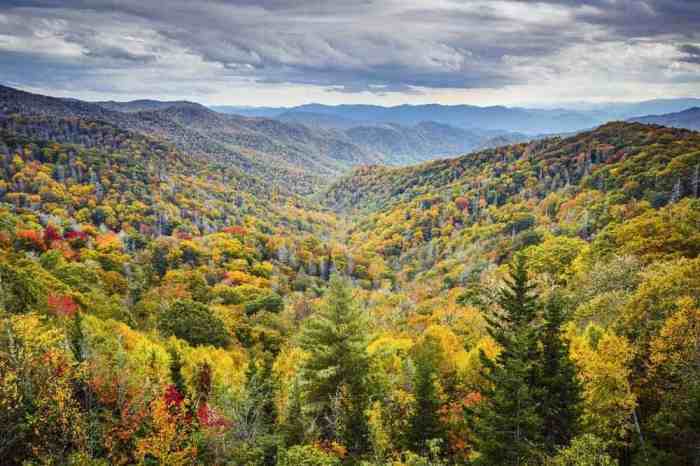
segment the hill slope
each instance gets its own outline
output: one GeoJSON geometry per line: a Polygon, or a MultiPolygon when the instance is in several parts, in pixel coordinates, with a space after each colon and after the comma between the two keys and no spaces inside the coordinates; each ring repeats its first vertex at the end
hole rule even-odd
{"type": "Polygon", "coordinates": [[[274,120],[226,115],[212,111],[201,105],[187,102],[168,102],[144,101],[129,103],[104,103],[96,104],[70,99],[58,99],[24,92],[0,86],[0,112],[7,114],[38,115],[63,118],[76,117],[88,120],[108,122],[116,127],[149,135],[174,144],[182,150],[208,156],[220,161],[231,164],[251,175],[258,177],[283,189],[304,193],[310,192],[330,177],[335,176],[353,164],[378,162],[382,160],[380,155],[367,152],[331,132],[315,131],[300,125],[282,123],[274,120]]]}

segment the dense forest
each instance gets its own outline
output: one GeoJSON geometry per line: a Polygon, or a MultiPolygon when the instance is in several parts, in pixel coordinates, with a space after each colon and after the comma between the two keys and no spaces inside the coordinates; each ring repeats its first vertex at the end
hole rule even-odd
{"type": "Polygon", "coordinates": [[[340,157],[303,172],[326,152],[303,152],[314,136],[301,133],[303,160],[278,145],[271,148],[287,157],[264,175],[265,158],[227,146],[230,120],[172,107],[124,113],[74,101],[40,101],[12,92],[5,95],[0,114],[0,457],[6,465],[365,465],[537,465],[578,466],[699,464],[700,450],[700,133],[638,123],[611,123],[579,134],[511,145],[409,167],[361,166],[336,179],[340,157]],[[323,189],[309,186],[324,177],[323,189]]]}

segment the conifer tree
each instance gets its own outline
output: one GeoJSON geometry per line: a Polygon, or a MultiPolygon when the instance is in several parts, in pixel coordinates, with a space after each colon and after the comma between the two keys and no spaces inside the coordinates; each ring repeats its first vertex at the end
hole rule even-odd
{"type": "Polygon", "coordinates": [[[550,453],[555,453],[558,448],[568,446],[572,438],[576,435],[581,408],[581,388],[576,376],[576,367],[569,357],[569,351],[568,344],[561,339],[561,327],[564,321],[563,306],[561,299],[555,296],[546,305],[544,311],[544,327],[541,335],[542,357],[538,378],[538,385],[542,394],[539,406],[539,410],[543,420],[543,432],[545,440],[545,448],[550,453]]]}
{"type": "Polygon", "coordinates": [[[76,312],[71,323],[67,333],[68,333],[69,346],[77,362],[80,363],[84,362],[85,358],[85,337],[82,326],[82,316],[81,312],[76,312]]]}
{"type": "Polygon", "coordinates": [[[349,286],[343,279],[333,276],[330,282],[324,304],[306,323],[301,335],[301,347],[310,354],[302,369],[303,391],[308,410],[319,426],[322,440],[340,440],[351,453],[361,453],[368,448],[368,430],[364,412],[368,404],[367,378],[369,369],[367,349],[367,320],[363,310],[353,302],[349,286]]]}
{"type": "Polygon", "coordinates": [[[472,410],[476,450],[481,454],[477,463],[485,465],[521,465],[535,456],[542,441],[543,422],[537,404],[539,394],[534,384],[536,369],[534,362],[537,358],[537,331],[534,324],[538,303],[532,293],[533,285],[529,282],[524,259],[518,256],[512,266],[510,276],[503,289],[499,291],[497,300],[500,310],[499,315],[488,319],[490,334],[501,347],[501,351],[494,361],[481,352],[481,358],[488,386],[481,391],[485,400],[472,410]]]}
{"type": "Polygon", "coordinates": [[[295,377],[289,395],[289,402],[285,413],[284,420],[280,427],[284,442],[287,447],[303,444],[305,438],[306,426],[303,418],[301,392],[298,377],[295,377]]]}
{"type": "Polygon", "coordinates": [[[415,361],[415,372],[413,384],[414,388],[415,402],[414,410],[410,419],[408,437],[410,449],[421,454],[428,454],[429,450],[427,442],[434,439],[444,440],[445,428],[440,418],[439,411],[441,404],[438,394],[436,384],[438,373],[437,368],[441,358],[441,348],[438,341],[433,337],[429,337],[419,346],[415,361]]]}
{"type": "Polygon", "coordinates": [[[273,354],[265,351],[261,358],[260,368],[253,359],[249,364],[247,372],[246,392],[249,399],[247,405],[250,407],[246,421],[250,431],[255,433],[252,438],[262,448],[263,454],[262,464],[267,465],[275,465],[278,451],[279,437],[275,435],[274,429],[277,418],[277,411],[274,399],[276,387],[276,381],[272,369],[274,358],[273,354]]]}
{"type": "Polygon", "coordinates": [[[188,397],[187,388],[182,371],[183,366],[180,354],[174,347],[169,350],[170,360],[169,370],[173,385],[182,397],[188,397]]]}
{"type": "Polygon", "coordinates": [[[253,401],[257,411],[256,417],[263,430],[267,432],[272,430],[277,418],[277,410],[274,401],[274,396],[276,387],[276,383],[272,368],[274,357],[270,352],[264,352],[262,358],[261,368],[253,361],[249,364],[246,376],[247,376],[246,390],[253,401]]]}

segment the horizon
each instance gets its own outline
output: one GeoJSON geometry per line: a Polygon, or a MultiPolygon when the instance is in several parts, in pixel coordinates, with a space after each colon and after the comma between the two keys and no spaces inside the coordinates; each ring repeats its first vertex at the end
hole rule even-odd
{"type": "Polygon", "coordinates": [[[331,107],[348,106],[363,106],[388,108],[429,106],[434,105],[446,107],[453,107],[498,108],[536,110],[594,111],[600,107],[620,105],[627,105],[680,100],[700,100],[700,94],[676,97],[668,97],[638,100],[600,101],[601,102],[587,101],[559,102],[546,105],[525,105],[485,104],[481,105],[466,103],[449,103],[445,104],[436,102],[414,103],[405,103],[386,105],[379,103],[364,102],[331,104],[317,101],[311,101],[295,105],[238,105],[234,103],[217,103],[211,104],[184,98],[162,99],[154,97],[139,97],[131,99],[85,99],[59,93],[46,92],[4,82],[0,82],[0,85],[21,91],[55,98],[79,100],[90,103],[112,102],[117,103],[128,103],[141,101],[176,102],[199,104],[210,109],[219,108],[254,109],[279,109],[290,110],[301,107],[318,105],[331,107]]]}

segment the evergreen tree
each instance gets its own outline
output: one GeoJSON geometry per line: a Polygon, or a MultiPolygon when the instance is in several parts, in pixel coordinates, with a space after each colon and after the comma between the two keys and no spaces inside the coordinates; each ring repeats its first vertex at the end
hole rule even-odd
{"type": "Polygon", "coordinates": [[[262,464],[267,465],[274,465],[277,460],[279,437],[275,435],[274,429],[277,418],[277,412],[274,398],[276,387],[276,381],[272,369],[274,357],[271,353],[266,352],[262,355],[260,367],[253,359],[249,364],[247,372],[246,392],[249,399],[247,404],[250,408],[247,414],[245,421],[249,428],[249,432],[254,432],[253,439],[255,443],[259,445],[263,453],[262,464]]]}
{"type": "Polygon", "coordinates": [[[82,316],[81,312],[76,312],[70,326],[67,330],[69,346],[77,362],[80,363],[84,362],[85,358],[85,337],[82,326],[82,316]]]}
{"type": "Polygon", "coordinates": [[[295,377],[290,392],[288,405],[285,413],[284,420],[280,427],[280,431],[283,437],[285,445],[288,447],[304,443],[306,428],[303,418],[301,392],[299,385],[298,377],[295,377]]]}
{"type": "Polygon", "coordinates": [[[330,282],[324,304],[305,324],[300,338],[301,346],[310,355],[302,368],[303,391],[308,410],[318,424],[322,440],[340,440],[351,453],[360,453],[368,449],[368,430],[364,412],[368,404],[367,384],[369,365],[367,350],[367,320],[364,312],[352,300],[349,284],[335,275],[330,282]]]}
{"type": "Polygon", "coordinates": [[[248,365],[246,389],[249,397],[253,400],[257,411],[256,418],[264,432],[271,432],[277,419],[277,410],[274,402],[274,398],[276,387],[276,381],[272,369],[274,358],[270,352],[264,352],[262,358],[261,368],[253,361],[248,365]]]}
{"type": "Polygon", "coordinates": [[[175,348],[169,348],[170,361],[169,370],[173,385],[182,397],[187,397],[188,394],[186,384],[182,372],[182,368],[183,366],[180,354],[175,348]]]}
{"type": "Polygon", "coordinates": [[[437,391],[436,383],[438,375],[438,365],[442,356],[442,350],[438,341],[433,337],[427,337],[419,348],[415,359],[414,394],[416,399],[414,409],[409,424],[408,439],[410,443],[409,449],[421,454],[429,454],[428,441],[434,439],[444,440],[445,434],[445,428],[439,414],[441,403],[437,391]]]}
{"type": "Polygon", "coordinates": [[[538,447],[542,442],[543,423],[537,402],[539,394],[534,384],[537,354],[537,330],[534,324],[538,303],[532,293],[533,285],[529,282],[523,257],[518,257],[511,267],[510,278],[506,280],[506,285],[498,294],[499,315],[494,318],[488,318],[490,335],[501,345],[501,351],[494,361],[481,352],[481,358],[488,386],[481,391],[485,400],[472,411],[476,450],[480,453],[479,464],[488,465],[522,465],[537,454],[538,447]]]}
{"type": "Polygon", "coordinates": [[[545,306],[544,317],[544,328],[541,336],[542,350],[542,358],[538,383],[542,395],[539,406],[539,410],[543,420],[545,447],[549,453],[555,453],[558,448],[568,446],[572,438],[576,435],[581,408],[581,388],[576,376],[576,369],[569,357],[568,345],[561,339],[561,327],[564,321],[562,301],[557,297],[553,297],[545,306]]]}

